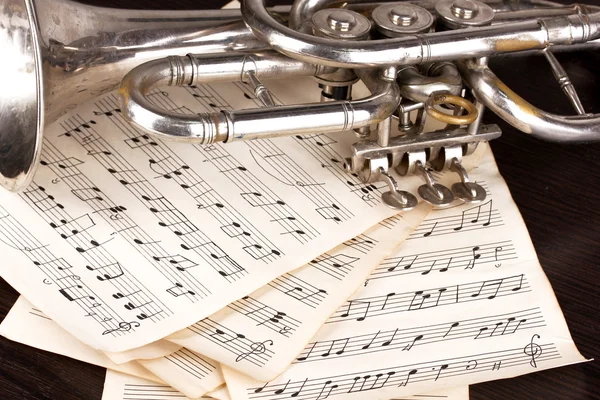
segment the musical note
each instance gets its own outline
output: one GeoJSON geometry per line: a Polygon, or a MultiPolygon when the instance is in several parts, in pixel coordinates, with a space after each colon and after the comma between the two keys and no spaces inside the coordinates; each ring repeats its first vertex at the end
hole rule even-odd
{"type": "Polygon", "coordinates": [[[465,218],[468,213],[475,209],[477,210],[477,214],[475,218],[469,222],[473,224],[478,223],[481,214],[481,210],[489,206],[487,222],[483,223],[482,226],[489,226],[491,223],[491,219],[493,200],[489,200],[489,201],[481,205],[474,207],[468,209],[462,212],[461,222],[459,226],[453,229],[456,231],[462,230],[464,226],[465,218]]]}
{"type": "Polygon", "coordinates": [[[494,299],[497,295],[502,284],[504,280],[504,278],[499,278],[501,279],[496,279],[492,280],[484,281],[480,287],[477,293],[471,295],[471,297],[477,297],[481,294],[484,289],[490,287],[494,293],[488,296],[487,298],[490,299],[494,299]]]}
{"type": "Polygon", "coordinates": [[[66,234],[62,233],[61,236],[64,240],[87,230],[95,226],[95,223],[88,213],[84,215],[72,220],[68,221],[63,219],[59,221],[60,225],[52,222],[50,225],[52,228],[56,229],[64,227],[69,230],[72,234],[66,234]]]}
{"type": "Polygon", "coordinates": [[[350,314],[351,310],[355,304],[361,305],[366,304],[366,307],[360,307],[365,309],[364,314],[356,319],[358,321],[363,321],[366,319],[371,303],[370,301],[351,300],[349,301],[348,302],[348,307],[346,311],[346,312],[341,314],[341,317],[348,317],[350,314]]]}
{"type": "Polygon", "coordinates": [[[430,293],[423,294],[425,293],[423,291],[419,291],[415,292],[414,296],[409,306],[408,311],[418,309],[422,309],[434,307],[438,305],[440,300],[443,293],[447,291],[446,287],[438,289],[438,295],[436,299],[435,297],[435,302],[428,302],[428,300],[432,298],[430,293]],[[414,302],[418,299],[418,302],[414,302]],[[427,305],[425,304],[430,303],[427,305]]]}
{"type": "MultiPolygon", "coordinates": [[[[323,394],[328,385],[331,385],[332,381],[330,380],[329,380],[325,382],[316,400],[321,400],[321,397],[323,394]]],[[[332,391],[338,387],[338,385],[332,385],[327,393],[322,399],[324,399],[328,398],[332,391]]]]}
{"type": "Polygon", "coordinates": [[[283,388],[275,390],[274,393],[275,394],[277,395],[282,393],[286,390],[288,386],[291,381],[291,379],[290,378],[283,388]]]}
{"type": "Polygon", "coordinates": [[[390,377],[394,375],[396,371],[391,371],[385,374],[380,373],[373,375],[366,375],[361,377],[359,376],[355,377],[352,386],[348,392],[349,393],[366,391],[370,390],[379,389],[385,386],[390,377]],[[360,387],[356,387],[358,382],[362,379],[362,384],[361,382],[360,387]]]}
{"type": "Polygon", "coordinates": [[[333,204],[330,206],[317,208],[316,211],[324,218],[328,220],[333,220],[337,222],[341,222],[342,219],[337,215],[335,214],[339,214],[340,208],[340,207],[335,204],[333,204]]]}
{"type": "Polygon", "coordinates": [[[248,232],[243,229],[239,223],[235,222],[232,223],[224,226],[223,227],[222,225],[220,229],[224,232],[230,237],[245,236],[251,236],[251,233],[248,232]]]}
{"type": "Polygon", "coordinates": [[[401,350],[406,351],[410,351],[417,341],[423,339],[423,335],[418,335],[408,344],[401,350]]]}
{"type": "Polygon", "coordinates": [[[431,229],[431,230],[423,234],[424,237],[428,237],[431,236],[437,226],[438,222],[435,222],[435,223],[431,229]]]}
{"type": "Polygon", "coordinates": [[[278,256],[282,254],[279,251],[275,250],[270,250],[264,249],[261,245],[255,244],[254,245],[246,246],[242,248],[255,259],[258,260],[262,259],[271,255],[275,255],[278,256]]]}
{"type": "Polygon", "coordinates": [[[70,157],[65,159],[51,162],[44,161],[44,160],[40,161],[40,164],[45,166],[52,165],[56,164],[58,167],[62,169],[66,169],[74,167],[80,165],[84,163],[83,161],[73,157],[70,157]]]}
{"type": "Polygon", "coordinates": [[[390,293],[386,295],[384,302],[381,308],[381,310],[384,310],[387,304],[389,299],[397,294],[395,293],[390,293]]]}
{"type": "Polygon", "coordinates": [[[148,301],[146,302],[141,304],[135,305],[134,303],[130,302],[124,305],[124,308],[131,311],[132,310],[140,308],[152,303],[154,302],[152,301],[148,301]]]}
{"type": "Polygon", "coordinates": [[[419,371],[416,369],[412,369],[412,370],[408,372],[406,380],[401,382],[398,386],[399,387],[403,387],[407,386],[412,375],[414,375],[419,371]]]}
{"type": "Polygon", "coordinates": [[[266,350],[265,342],[266,344],[270,346],[274,345],[272,340],[267,340],[263,342],[255,342],[250,345],[250,349],[251,349],[249,352],[243,353],[237,356],[235,360],[237,362],[239,362],[247,358],[252,355],[259,354],[264,354],[266,350]]]}
{"type": "Polygon", "coordinates": [[[282,206],[287,204],[284,201],[280,200],[273,200],[275,201],[267,200],[260,192],[251,192],[247,193],[241,193],[240,195],[253,207],[282,206]]]}
{"type": "Polygon", "coordinates": [[[124,140],[124,141],[130,148],[134,149],[150,145],[153,146],[158,146],[158,143],[152,139],[147,135],[143,135],[132,138],[124,140]]]}
{"type": "Polygon", "coordinates": [[[56,202],[54,197],[45,193],[45,188],[40,186],[35,189],[27,191],[23,193],[36,207],[43,212],[45,212],[55,208],[64,209],[64,206],[61,204],[56,202]]]}
{"type": "Polygon", "coordinates": [[[97,193],[101,193],[100,189],[96,187],[90,187],[92,188],[79,189],[75,189],[71,190],[71,193],[81,200],[85,202],[93,200],[103,201],[103,198],[97,193]]]}
{"type": "Polygon", "coordinates": [[[469,261],[469,263],[465,269],[473,269],[475,266],[476,261],[481,257],[481,254],[476,253],[476,251],[480,250],[480,246],[476,246],[472,248],[472,260],[469,261]]]}
{"type": "Polygon", "coordinates": [[[390,339],[382,343],[381,346],[386,347],[384,346],[389,346],[393,341],[398,331],[398,329],[396,328],[393,333],[390,339]]]}
{"type": "Polygon", "coordinates": [[[332,340],[330,348],[324,353],[320,355],[323,357],[328,357],[331,353],[337,341],[343,342],[343,345],[341,349],[336,351],[335,353],[336,355],[340,355],[344,353],[346,347],[350,339],[348,338],[344,338],[346,339],[342,339],[332,340]]]}
{"type": "Polygon", "coordinates": [[[89,247],[85,249],[79,246],[75,248],[78,252],[82,253],[86,253],[88,251],[93,250],[100,247],[114,239],[112,237],[107,240],[103,242],[97,242],[96,240],[92,240],[90,241],[91,247],[89,247]]]}
{"type": "Polygon", "coordinates": [[[161,257],[155,256],[152,258],[156,261],[160,261],[164,259],[168,260],[169,263],[176,265],[176,269],[182,272],[195,267],[199,265],[186,257],[179,255],[175,255],[173,256],[167,256],[161,257]]]}
{"type": "MultiPolygon", "coordinates": [[[[440,376],[442,372],[443,371],[449,367],[449,365],[447,364],[442,364],[438,369],[438,373],[435,378],[434,381],[437,381],[440,376]]],[[[435,367],[431,369],[433,370],[431,371],[435,371],[435,367]]]]}
{"type": "MultiPolygon", "coordinates": [[[[403,267],[404,270],[407,270],[411,268],[419,256],[418,255],[414,257],[411,262],[403,267]]],[[[404,259],[404,257],[401,258],[401,259],[395,266],[388,268],[388,272],[392,272],[397,268],[400,266],[404,259]]]]}
{"type": "Polygon", "coordinates": [[[178,297],[184,295],[189,295],[187,294],[194,296],[195,292],[187,290],[179,283],[174,283],[176,284],[172,287],[167,289],[166,291],[170,294],[175,297],[178,297]]]}
{"type": "Polygon", "coordinates": [[[321,289],[317,289],[317,290],[311,293],[306,294],[302,296],[304,289],[301,287],[294,287],[284,292],[284,293],[296,299],[297,300],[302,301],[318,295],[321,294],[327,294],[326,290],[321,289]],[[296,295],[296,291],[300,293],[300,295],[296,295]]]}
{"type": "Polygon", "coordinates": [[[86,266],[87,269],[91,271],[100,271],[103,273],[96,278],[101,281],[106,281],[118,278],[124,275],[124,272],[121,267],[120,263],[116,262],[114,263],[99,267],[86,266]],[[107,270],[109,272],[103,272],[107,270]]]}
{"type": "Polygon", "coordinates": [[[166,179],[172,179],[172,175],[181,176],[183,171],[191,169],[186,165],[182,165],[176,168],[170,168],[162,169],[161,163],[171,158],[167,157],[168,158],[162,160],[156,161],[152,159],[149,160],[149,165],[151,169],[155,172],[159,174],[159,177],[162,177],[166,179]]]}
{"type": "Polygon", "coordinates": [[[451,264],[453,257],[450,257],[447,264],[444,268],[440,269],[439,272],[447,272],[451,264]]]}
{"type": "Polygon", "coordinates": [[[58,258],[50,261],[43,262],[43,263],[37,261],[33,261],[34,265],[40,266],[44,266],[49,265],[57,268],[57,269],[62,271],[67,270],[72,268],[72,265],[62,258],[58,258]]]}
{"type": "Polygon", "coordinates": [[[118,299],[129,298],[127,297],[133,296],[141,292],[141,290],[137,290],[135,291],[130,293],[124,294],[120,292],[118,292],[112,295],[113,298],[118,299]]]}
{"type": "Polygon", "coordinates": [[[107,168],[107,171],[116,177],[119,182],[123,185],[128,185],[137,184],[145,181],[145,179],[136,177],[137,171],[132,169],[128,170],[116,170],[113,168],[107,168]],[[135,180],[131,180],[129,173],[135,176],[135,180]]]}
{"type": "Polygon", "coordinates": [[[69,289],[78,288],[76,289],[80,289],[84,288],[80,285],[74,285],[76,286],[66,287],[68,288],[59,289],[59,293],[60,293],[71,302],[86,299],[91,300],[95,300],[95,297],[87,295],[74,295],[74,293],[69,289]]]}
{"type": "Polygon", "coordinates": [[[445,338],[452,330],[454,328],[458,326],[459,326],[459,322],[456,322],[452,323],[450,327],[447,332],[446,332],[442,338],[445,338]]]}
{"type": "Polygon", "coordinates": [[[380,333],[382,331],[379,331],[374,335],[373,336],[368,344],[363,346],[362,349],[365,350],[370,348],[370,347],[373,343],[380,333]]]}

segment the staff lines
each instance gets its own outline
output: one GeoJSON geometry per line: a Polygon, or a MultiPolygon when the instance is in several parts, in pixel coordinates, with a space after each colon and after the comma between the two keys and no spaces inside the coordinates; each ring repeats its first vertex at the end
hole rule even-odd
{"type": "MultiPolygon", "coordinates": [[[[104,244],[110,242],[113,238],[100,242],[88,232],[96,225],[90,217],[91,226],[83,226],[78,222],[81,217],[73,218],[59,202],[42,187],[33,182],[21,196],[39,216],[43,219],[74,249],[89,263],[85,268],[96,274],[97,279],[110,284],[117,293],[137,293],[131,297],[134,306],[130,311],[141,312],[135,316],[141,321],[148,319],[154,322],[161,320],[171,315],[171,311],[155,296],[116,259],[104,248],[104,244]]],[[[70,294],[63,292],[67,299],[72,298],[70,294]]]]}
{"type": "MultiPolygon", "coordinates": [[[[232,206],[213,188],[204,180],[165,144],[157,140],[153,140],[151,145],[145,144],[144,139],[140,139],[140,133],[130,124],[124,121],[120,113],[114,114],[113,111],[117,110],[118,103],[114,94],[97,102],[96,106],[101,110],[101,114],[108,116],[110,121],[131,141],[139,141],[130,147],[140,150],[149,158],[149,167],[159,175],[155,178],[171,179],[175,182],[190,196],[199,203],[198,209],[207,211],[221,226],[225,227],[224,231],[228,236],[241,242],[243,246],[259,245],[265,248],[276,249],[276,245],[266,238],[260,231],[232,206]]],[[[267,258],[260,259],[264,262],[274,261],[278,257],[273,253],[267,258]]]]}

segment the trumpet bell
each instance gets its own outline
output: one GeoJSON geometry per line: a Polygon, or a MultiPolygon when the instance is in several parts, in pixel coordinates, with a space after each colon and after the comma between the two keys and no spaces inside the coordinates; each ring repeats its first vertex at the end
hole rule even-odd
{"type": "Polygon", "coordinates": [[[41,72],[39,67],[41,62],[41,49],[38,41],[39,33],[36,29],[35,20],[30,2],[26,0],[4,0],[0,8],[0,52],[3,56],[0,73],[0,185],[12,191],[24,187],[29,183],[38,160],[42,143],[42,130],[44,123],[44,110],[42,105],[43,91],[41,72]]]}
{"type": "Polygon", "coordinates": [[[115,9],[91,6],[64,0],[3,0],[0,4],[0,53],[4,59],[0,62],[0,186],[15,191],[25,188],[31,180],[40,156],[44,127],[77,105],[116,88],[125,74],[141,63],[167,55],[184,55],[190,53],[220,53],[232,51],[261,50],[269,47],[256,38],[242,22],[240,10],[148,11],[115,9]]]}

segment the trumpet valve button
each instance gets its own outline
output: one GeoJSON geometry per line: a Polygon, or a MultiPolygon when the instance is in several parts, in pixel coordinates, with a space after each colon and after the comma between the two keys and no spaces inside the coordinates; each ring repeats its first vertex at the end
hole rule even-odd
{"type": "Polygon", "coordinates": [[[352,14],[342,11],[334,11],[329,14],[327,20],[328,24],[331,29],[337,31],[347,32],[356,25],[356,18],[352,14]]]}
{"type": "Polygon", "coordinates": [[[419,187],[418,189],[418,193],[421,198],[428,203],[432,205],[440,208],[449,206],[453,202],[455,198],[452,192],[446,187],[440,184],[436,184],[430,185],[426,184],[419,187]]]}
{"type": "Polygon", "coordinates": [[[405,27],[408,26],[413,25],[416,21],[418,17],[416,12],[412,9],[407,7],[400,6],[396,6],[390,10],[390,18],[394,25],[405,27]]]}
{"type": "Polygon", "coordinates": [[[487,195],[484,188],[480,185],[476,183],[472,182],[457,182],[452,187],[452,191],[455,196],[459,199],[467,203],[478,203],[484,201],[487,195]]]}
{"type": "Polygon", "coordinates": [[[418,204],[418,200],[415,196],[408,192],[395,190],[391,190],[382,194],[382,200],[384,204],[393,209],[401,211],[409,211],[415,208],[418,204]]]}
{"type": "Polygon", "coordinates": [[[456,0],[451,5],[450,9],[453,15],[458,18],[465,19],[471,19],[475,17],[478,13],[479,9],[478,5],[474,2],[470,0],[456,0]]]}

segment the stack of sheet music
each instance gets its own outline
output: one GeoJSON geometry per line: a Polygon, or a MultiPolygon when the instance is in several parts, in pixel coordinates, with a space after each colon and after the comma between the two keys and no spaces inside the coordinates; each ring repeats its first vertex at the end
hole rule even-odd
{"type": "MultiPolygon", "coordinates": [[[[519,375],[584,360],[576,350],[550,286],[540,266],[521,217],[486,145],[482,145],[471,159],[471,177],[485,187],[489,198],[477,205],[455,204],[448,209],[431,211],[426,205],[398,216],[379,201],[384,185],[365,185],[343,171],[343,161],[354,138],[351,134],[314,135],[206,146],[160,142],[129,125],[122,118],[113,93],[73,110],[46,131],[41,166],[31,186],[19,195],[0,190],[0,274],[23,295],[0,326],[1,334],[12,340],[108,368],[104,400],[212,397],[237,400],[385,399],[427,393],[451,399],[467,399],[469,384],[519,375]]],[[[190,114],[206,110],[258,107],[250,87],[236,82],[152,92],[151,97],[163,107],[190,114]]],[[[282,104],[314,101],[318,93],[311,80],[271,83],[273,93],[282,104]]],[[[415,178],[402,178],[402,186],[414,191],[422,183],[415,178]]],[[[438,175],[441,182],[452,183],[456,176],[438,175]]]]}

